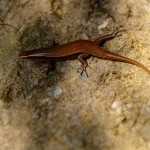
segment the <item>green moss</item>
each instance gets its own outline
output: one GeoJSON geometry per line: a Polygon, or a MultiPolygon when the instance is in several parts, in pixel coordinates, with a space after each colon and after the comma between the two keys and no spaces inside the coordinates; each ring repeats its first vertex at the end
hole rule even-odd
{"type": "Polygon", "coordinates": [[[23,49],[26,48],[26,49],[37,48],[43,47],[50,46],[54,44],[55,44],[54,37],[54,35],[49,25],[49,22],[41,20],[42,19],[38,19],[34,24],[34,25],[29,26],[24,29],[21,34],[19,40],[20,44],[23,49]]]}
{"type": "Polygon", "coordinates": [[[9,87],[4,90],[2,94],[2,100],[6,103],[8,104],[9,103],[13,101],[12,96],[12,89],[10,85],[9,87]]]}
{"type": "Polygon", "coordinates": [[[0,67],[2,70],[3,74],[5,74],[10,71],[10,68],[12,68],[16,59],[17,55],[17,51],[18,47],[17,49],[18,38],[17,34],[15,34],[11,33],[13,34],[8,34],[4,35],[3,39],[0,44],[1,49],[0,52],[0,67]]]}

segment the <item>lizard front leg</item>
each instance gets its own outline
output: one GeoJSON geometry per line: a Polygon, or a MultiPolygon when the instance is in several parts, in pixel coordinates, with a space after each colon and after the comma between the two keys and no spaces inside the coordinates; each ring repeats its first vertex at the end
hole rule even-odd
{"type": "Polygon", "coordinates": [[[55,64],[52,60],[51,62],[51,59],[49,59],[48,64],[48,68],[46,72],[48,74],[50,72],[55,70],[55,64]]]}

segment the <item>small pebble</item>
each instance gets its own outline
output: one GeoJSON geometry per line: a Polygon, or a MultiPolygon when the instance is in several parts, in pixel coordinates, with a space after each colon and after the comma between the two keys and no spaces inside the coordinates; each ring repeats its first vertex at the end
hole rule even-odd
{"type": "Polygon", "coordinates": [[[111,106],[112,109],[118,109],[121,105],[120,101],[114,101],[111,106]]]}

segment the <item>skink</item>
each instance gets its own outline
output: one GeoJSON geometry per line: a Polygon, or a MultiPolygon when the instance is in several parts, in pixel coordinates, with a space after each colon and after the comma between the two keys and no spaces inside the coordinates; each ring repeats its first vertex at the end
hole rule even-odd
{"type": "Polygon", "coordinates": [[[52,46],[47,48],[35,49],[23,52],[18,56],[21,58],[34,59],[38,59],[47,61],[52,62],[65,60],[70,59],[78,59],[81,63],[82,70],[81,73],[81,75],[84,71],[88,77],[88,75],[86,70],[88,66],[86,59],[92,56],[99,58],[104,59],[115,61],[123,62],[135,65],[141,68],[147,72],[150,76],[150,70],[148,69],[143,65],[136,61],[126,57],[120,55],[109,51],[104,48],[104,47],[98,45],[100,45],[104,43],[104,42],[113,38],[121,35],[118,35],[118,33],[124,31],[124,30],[115,29],[112,34],[105,35],[93,41],[87,40],[78,40],[65,44],[57,46],[52,46]]]}

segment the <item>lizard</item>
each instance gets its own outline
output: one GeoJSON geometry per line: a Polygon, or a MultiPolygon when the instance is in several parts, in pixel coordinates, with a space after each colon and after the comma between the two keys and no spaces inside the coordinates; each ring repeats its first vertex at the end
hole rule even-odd
{"type": "Polygon", "coordinates": [[[86,70],[88,66],[89,67],[87,60],[90,56],[98,57],[97,58],[109,60],[123,62],[135,65],[141,68],[147,72],[150,76],[150,70],[140,63],[132,59],[120,55],[113,52],[109,51],[102,46],[105,41],[106,43],[106,41],[122,35],[119,35],[117,34],[126,30],[119,30],[119,28],[117,28],[110,34],[105,35],[96,39],[92,41],[88,40],[78,40],[68,43],[56,46],[52,46],[44,48],[36,49],[25,51],[19,54],[19,58],[24,59],[33,59],[31,60],[38,59],[50,62],[49,63],[49,71],[51,68],[51,62],[61,61],[65,60],[78,59],[81,63],[81,68],[79,69],[82,69],[81,74],[82,75],[84,71],[88,77],[88,75],[86,70]]]}

